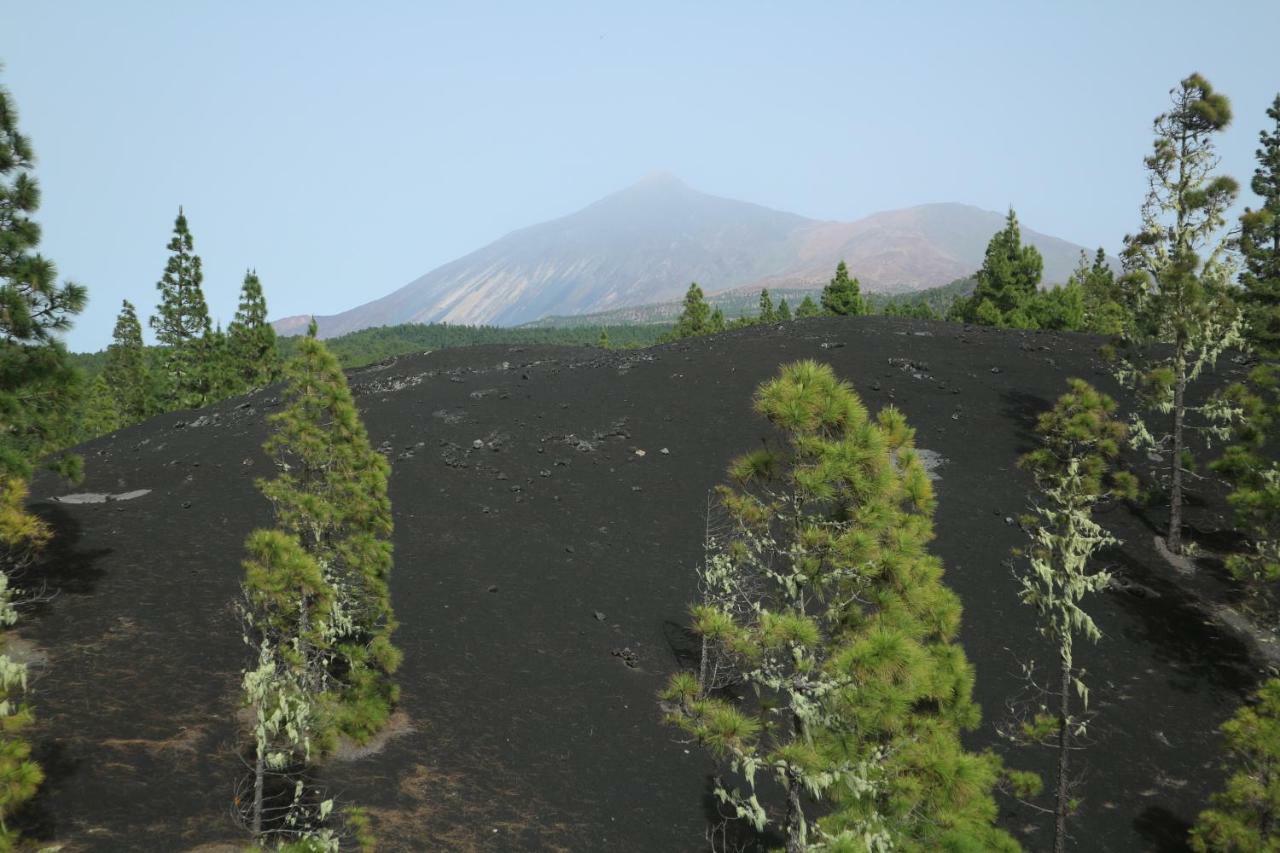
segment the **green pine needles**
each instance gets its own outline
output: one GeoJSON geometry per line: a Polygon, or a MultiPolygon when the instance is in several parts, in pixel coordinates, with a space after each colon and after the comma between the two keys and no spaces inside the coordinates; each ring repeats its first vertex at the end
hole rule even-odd
{"type": "Polygon", "coordinates": [[[807,360],[785,366],[756,392],[755,407],[782,435],[781,447],[750,452],[734,461],[718,499],[728,521],[725,531],[710,538],[702,580],[703,599],[692,608],[693,628],[713,655],[717,674],[675,674],[662,696],[669,720],[703,744],[722,765],[715,791],[729,818],[740,818],[759,832],[773,826],[783,833],[789,853],[805,850],[1016,850],[1014,839],[993,826],[997,811],[991,792],[1001,769],[998,758],[965,752],[958,736],[978,723],[979,711],[971,698],[974,674],[956,640],[961,603],[942,583],[942,563],[928,552],[934,503],[930,481],[913,448],[913,432],[898,411],[889,407],[872,418],[852,390],[827,366],[807,360]],[[727,672],[739,690],[721,690],[727,672]]]}
{"type": "Polygon", "coordinates": [[[1229,778],[1223,791],[1212,796],[1212,808],[1201,812],[1190,839],[1191,847],[1198,853],[1280,853],[1280,679],[1271,679],[1264,684],[1254,697],[1221,727],[1227,745],[1229,778]]]}

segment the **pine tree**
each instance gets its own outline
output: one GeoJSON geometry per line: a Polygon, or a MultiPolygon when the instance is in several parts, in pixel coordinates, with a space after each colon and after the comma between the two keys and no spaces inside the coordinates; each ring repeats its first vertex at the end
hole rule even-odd
{"type": "Polygon", "coordinates": [[[194,251],[194,242],[181,206],[174,227],[174,234],[166,249],[171,253],[157,288],[161,295],[161,302],[150,322],[159,344],[165,348],[163,362],[170,406],[176,408],[199,407],[209,401],[207,366],[204,361],[211,332],[211,323],[202,288],[202,266],[200,258],[194,251]]]}
{"type": "Polygon", "coordinates": [[[372,447],[337,359],[316,337],[314,320],[308,335],[299,343],[297,353],[285,367],[285,408],[270,418],[273,432],[264,447],[276,460],[282,473],[259,486],[273,504],[279,529],[295,538],[324,571],[326,580],[335,590],[332,607],[332,641],[335,651],[336,702],[333,712],[338,730],[363,742],[382,727],[399,695],[391,676],[399,665],[400,653],[389,640],[395,625],[387,583],[392,564],[390,500],[387,491],[389,464],[372,447]]]}
{"type": "Polygon", "coordinates": [[[673,330],[674,338],[683,338],[707,333],[710,329],[710,306],[706,303],[703,292],[697,284],[693,283],[689,287],[683,302],[683,309],[673,330]]]}
{"type": "Polygon", "coordinates": [[[604,349],[610,348],[610,343],[607,329],[602,328],[597,342],[597,347],[604,349]]]}
{"type": "Polygon", "coordinates": [[[90,384],[88,391],[84,398],[80,439],[86,441],[96,437],[108,434],[126,425],[123,417],[119,411],[115,391],[109,383],[105,373],[100,373],[90,384]]]}
{"type": "Polygon", "coordinates": [[[862,316],[870,313],[869,306],[861,294],[859,281],[855,278],[850,278],[845,261],[841,260],[838,265],[834,276],[825,287],[821,295],[821,304],[826,313],[841,316],[862,316]]]}
{"type": "Polygon", "coordinates": [[[1280,465],[1267,451],[1267,445],[1280,421],[1280,363],[1269,361],[1253,369],[1245,382],[1231,385],[1223,397],[1234,412],[1233,442],[1211,467],[1233,487],[1227,499],[1233,510],[1239,531],[1250,537],[1249,546],[1227,557],[1227,568],[1247,592],[1246,607],[1269,621],[1275,621],[1275,605],[1280,598],[1280,465]]]}
{"type": "Polygon", "coordinates": [[[1253,699],[1222,726],[1230,762],[1227,768],[1235,771],[1228,780],[1225,790],[1212,796],[1213,808],[1201,812],[1190,839],[1191,847],[1199,853],[1280,853],[1280,678],[1267,680],[1253,699]]]}
{"type": "Polygon", "coordinates": [[[155,412],[153,379],[150,375],[140,324],[133,305],[125,299],[114,328],[112,343],[108,346],[103,376],[113,396],[115,409],[124,424],[138,423],[155,412]]]}
{"type": "Polygon", "coordinates": [[[761,323],[775,323],[778,319],[777,313],[771,298],[767,289],[762,289],[759,300],[759,310],[758,321],[761,323]]]}
{"type": "Polygon", "coordinates": [[[281,530],[256,530],[246,540],[243,616],[246,640],[254,650],[254,666],[244,672],[242,684],[245,705],[252,713],[251,779],[236,798],[243,823],[257,841],[299,842],[323,833],[322,825],[333,804],[308,798],[301,782],[318,749],[328,738],[322,704],[335,654],[334,590],[317,561],[294,536],[281,530]]]}
{"type": "Polygon", "coordinates": [[[1130,312],[1124,302],[1124,294],[1102,248],[1098,248],[1091,264],[1082,249],[1079,263],[1069,278],[1067,287],[1080,287],[1083,297],[1083,319],[1081,327],[1085,330],[1104,334],[1121,335],[1131,324],[1132,320],[1130,312]]]}
{"type": "Polygon", "coordinates": [[[726,331],[726,320],[721,308],[717,307],[711,313],[707,326],[708,333],[716,333],[726,331]]]}
{"type": "Polygon", "coordinates": [[[821,310],[809,295],[806,295],[797,309],[796,314],[796,318],[801,319],[815,317],[821,315],[821,310]]]}
{"type": "Polygon", "coordinates": [[[1263,202],[1257,210],[1247,208],[1241,218],[1240,250],[1244,264],[1239,280],[1244,289],[1240,298],[1243,303],[1247,322],[1247,339],[1252,348],[1265,357],[1272,359],[1280,358],[1280,96],[1278,94],[1266,114],[1274,123],[1270,132],[1264,130],[1259,133],[1261,147],[1256,152],[1257,165],[1250,185],[1252,190],[1263,202]]]}
{"type": "MultiPolygon", "coordinates": [[[[86,297],[84,287],[71,283],[58,284],[54,263],[36,253],[42,231],[32,217],[39,208],[40,192],[32,173],[36,159],[30,142],[19,130],[17,112],[8,90],[0,86],[0,628],[12,627],[17,617],[10,583],[13,573],[29,563],[51,538],[50,528],[26,510],[27,482],[37,461],[69,441],[79,390],[77,375],[56,335],[70,327],[72,317],[83,309],[86,297]]],[[[39,766],[30,759],[30,745],[22,736],[33,717],[23,698],[27,687],[27,667],[4,654],[0,645],[0,849],[13,849],[19,836],[6,822],[35,792],[43,778],[39,766]]]]}
{"type": "Polygon", "coordinates": [[[203,335],[199,342],[198,349],[201,356],[198,386],[205,403],[213,402],[242,393],[247,390],[243,377],[232,351],[229,336],[222,330],[220,322],[203,335]]]}
{"type": "Polygon", "coordinates": [[[1026,328],[1031,326],[1024,314],[1027,305],[1037,295],[1043,269],[1043,258],[1034,246],[1022,244],[1019,223],[1012,207],[1007,215],[1005,228],[995,234],[989,242],[985,252],[983,265],[977,274],[974,292],[961,309],[965,322],[1026,328]]]}
{"type": "Polygon", "coordinates": [[[786,299],[784,297],[778,305],[777,314],[777,320],[781,322],[788,322],[793,319],[791,310],[786,299]]]}
{"type": "Polygon", "coordinates": [[[998,758],[964,752],[958,736],[978,723],[979,711],[972,701],[973,671],[955,640],[960,618],[960,601],[941,583],[942,564],[928,552],[934,502],[930,481],[912,447],[913,432],[892,407],[872,419],[851,389],[826,365],[802,362],[785,366],[756,392],[755,407],[784,437],[781,450],[759,449],[734,461],[719,497],[730,528],[708,553],[728,587],[750,595],[750,606],[736,606],[743,593],[707,597],[692,609],[693,629],[713,646],[718,659],[735,661],[744,688],[733,695],[711,693],[695,673],[678,673],[663,694],[669,719],[708,747],[734,781],[717,776],[716,797],[760,832],[778,814],[788,853],[812,849],[949,849],[1016,850],[1016,842],[993,826],[997,811],[990,792],[999,772],[998,758]],[[776,790],[783,800],[773,810],[760,801],[776,790]],[[771,774],[776,789],[756,778],[771,774]]]}
{"type": "Polygon", "coordinates": [[[262,387],[276,380],[281,372],[275,332],[268,320],[267,306],[260,281],[255,271],[246,271],[238,308],[232,323],[227,328],[227,339],[232,373],[239,389],[253,389],[262,387]]]}
{"type": "Polygon", "coordinates": [[[1072,713],[1071,695],[1074,690],[1087,710],[1088,692],[1074,661],[1073,648],[1076,633],[1096,643],[1102,636],[1091,616],[1079,605],[1085,596],[1105,590],[1112,579],[1107,570],[1090,570],[1090,559],[1099,550],[1119,543],[1092,519],[1095,504],[1109,494],[1132,495],[1134,481],[1127,474],[1110,471],[1127,431],[1123,423],[1113,420],[1116,403],[1080,379],[1071,379],[1068,392],[1059,398],[1052,410],[1041,415],[1036,430],[1042,446],[1022,457],[1020,465],[1032,472],[1040,495],[1024,524],[1032,543],[1026,552],[1027,567],[1019,576],[1021,601],[1037,610],[1041,633],[1053,643],[1058,656],[1058,688],[1054,712],[1042,712],[1022,733],[1033,740],[1052,738],[1058,751],[1054,850],[1059,853],[1065,849],[1071,797],[1067,763],[1075,738],[1085,730],[1086,721],[1072,713]]]}
{"type": "Polygon", "coordinates": [[[1186,401],[1187,384],[1201,377],[1225,349],[1241,342],[1241,319],[1230,292],[1231,267],[1228,236],[1221,234],[1226,211],[1235,200],[1239,186],[1231,177],[1213,174],[1218,164],[1213,138],[1231,122],[1230,101],[1198,74],[1192,74],[1171,91],[1172,108],[1155,119],[1153,152],[1145,159],[1150,187],[1142,209],[1142,230],[1126,237],[1123,258],[1131,301],[1136,307],[1134,330],[1123,341],[1116,378],[1139,391],[1148,406],[1169,417],[1168,433],[1156,435],[1135,415],[1133,436],[1138,444],[1169,459],[1170,519],[1164,546],[1172,553],[1181,554],[1184,477],[1193,456],[1186,441],[1189,414],[1204,418],[1198,429],[1218,438],[1226,437],[1225,412],[1212,406],[1191,407],[1186,401]]]}
{"type": "Polygon", "coordinates": [[[36,252],[41,236],[40,226],[32,218],[39,206],[41,192],[32,173],[36,159],[30,141],[19,131],[17,110],[8,91],[0,87],[0,476],[29,477],[36,462],[68,442],[71,422],[80,391],[78,376],[56,335],[70,328],[72,318],[82,310],[87,296],[84,287],[70,282],[59,284],[54,264],[36,252]]]}

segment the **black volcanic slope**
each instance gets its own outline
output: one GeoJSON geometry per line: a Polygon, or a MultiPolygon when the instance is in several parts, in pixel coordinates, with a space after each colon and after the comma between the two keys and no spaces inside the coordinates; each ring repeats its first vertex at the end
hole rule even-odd
{"type": "MultiPolygon", "coordinates": [[[[985,720],[972,745],[997,745],[1013,764],[1047,771],[1052,753],[1006,748],[993,731],[1018,683],[1019,661],[1051,658],[1017,599],[1006,556],[1023,536],[1007,519],[1022,510],[1029,479],[1013,463],[1029,445],[1033,417],[1077,374],[1115,391],[1095,362],[1093,338],[866,318],[759,328],[640,351],[490,347],[409,357],[350,374],[372,440],[390,453],[396,526],[393,592],[405,662],[399,674],[407,729],[372,755],[328,764],[325,781],[343,802],[368,806],[386,850],[699,850],[704,826],[707,758],[661,724],[654,694],[688,653],[681,631],[700,548],[706,498],[733,454],[757,445],[767,430],[750,409],[750,393],[784,361],[805,357],[828,360],[873,406],[897,403],[918,430],[918,446],[941,454],[937,549],[966,608],[963,641],[976,667],[985,720]],[[612,653],[625,647],[636,655],[636,669],[612,653]]],[[[20,623],[33,658],[48,657],[35,684],[37,751],[49,777],[27,822],[29,832],[75,850],[177,850],[242,839],[230,822],[239,669],[248,661],[234,611],[244,536],[271,518],[252,481],[271,472],[260,447],[275,400],[268,391],[197,413],[170,414],[85,446],[87,481],[73,491],[47,476],[35,482],[33,506],[58,528],[58,546],[29,580],[57,594],[20,623]],[[69,491],[118,493],[151,489],[136,499],[84,505],[54,501],[69,491]]],[[[1184,830],[1220,779],[1216,728],[1253,685],[1260,667],[1241,641],[1214,627],[1152,550],[1154,518],[1116,507],[1102,519],[1127,543],[1110,557],[1133,589],[1106,593],[1090,605],[1106,639],[1082,652],[1094,691],[1094,745],[1080,756],[1089,786],[1076,831],[1079,850],[1179,850],[1184,830]]],[[[1048,841],[1042,818],[1006,800],[1004,819],[1033,849],[1048,841]]],[[[1209,502],[1191,520],[1203,528],[1225,529],[1220,503],[1209,502]]]]}

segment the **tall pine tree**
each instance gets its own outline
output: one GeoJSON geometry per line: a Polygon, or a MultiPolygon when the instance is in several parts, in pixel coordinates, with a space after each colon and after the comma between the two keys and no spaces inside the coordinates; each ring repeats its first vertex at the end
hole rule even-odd
{"type": "MultiPolygon", "coordinates": [[[[0,629],[12,626],[17,617],[10,580],[52,537],[49,528],[26,510],[27,482],[37,461],[69,439],[69,414],[78,400],[77,376],[56,334],[66,329],[87,300],[84,288],[72,283],[58,283],[54,264],[36,253],[42,230],[32,217],[39,208],[40,192],[32,173],[36,159],[30,141],[19,131],[17,111],[8,90],[0,86],[0,629]]],[[[43,777],[39,766],[30,759],[30,746],[22,735],[33,719],[25,702],[26,666],[10,658],[0,647],[0,848],[10,849],[17,844],[17,832],[6,822],[35,792],[43,777]]]]}
{"type": "Polygon", "coordinates": [[[140,422],[155,412],[153,380],[148,367],[141,326],[134,306],[126,299],[114,327],[112,343],[108,346],[103,375],[114,398],[116,412],[125,424],[140,422]]]}
{"type": "Polygon", "coordinates": [[[711,309],[704,297],[703,291],[696,283],[692,283],[689,288],[684,298],[682,311],[672,332],[674,338],[683,338],[707,333],[711,331],[711,309]]]}
{"type": "Polygon", "coordinates": [[[762,323],[774,323],[778,320],[777,312],[771,297],[767,289],[762,289],[759,300],[759,313],[758,320],[762,323]]]}
{"type": "Polygon", "coordinates": [[[202,287],[203,276],[201,258],[194,252],[194,241],[181,206],[175,222],[173,236],[167,247],[170,254],[162,278],[156,285],[162,299],[155,314],[149,319],[158,342],[164,349],[162,362],[169,406],[176,408],[201,406],[210,400],[207,356],[211,346],[212,326],[202,287]]]}
{"type": "Polygon", "coordinates": [[[361,742],[381,729],[399,695],[391,676],[399,665],[400,653],[389,640],[396,626],[387,583],[392,565],[392,519],[387,487],[390,465],[372,448],[337,358],[316,338],[314,320],[308,335],[299,342],[297,353],[285,366],[285,407],[270,418],[273,432],[264,447],[277,461],[281,473],[259,486],[274,506],[278,528],[293,538],[322,569],[325,581],[333,588],[331,643],[334,649],[334,699],[331,712],[338,730],[361,742]]]}
{"type": "Polygon", "coordinates": [[[256,271],[251,270],[246,272],[235,317],[227,329],[227,343],[233,372],[240,387],[250,389],[262,387],[276,380],[280,372],[280,363],[275,331],[268,321],[267,304],[256,271]]]}
{"type": "Polygon", "coordinates": [[[1247,324],[1246,339],[1258,353],[1269,359],[1280,359],[1280,96],[1278,94],[1266,114],[1274,122],[1270,131],[1264,129],[1259,135],[1261,147],[1255,152],[1258,163],[1249,187],[1262,201],[1257,209],[1247,208],[1241,218],[1240,250],[1244,264],[1239,280],[1244,289],[1240,298],[1244,305],[1247,324]]]}
{"type": "Polygon", "coordinates": [[[707,679],[689,671],[675,675],[663,695],[670,720],[697,738],[723,766],[714,792],[726,807],[760,831],[776,821],[789,853],[812,849],[1017,850],[1016,842],[994,826],[996,808],[991,792],[1001,766],[994,756],[966,753],[959,734],[976,726],[980,712],[972,700],[973,672],[956,640],[961,603],[942,583],[942,563],[928,552],[934,503],[930,480],[912,446],[913,433],[900,413],[889,407],[873,419],[851,389],[826,365],[802,362],[788,365],[756,391],[755,407],[779,432],[782,447],[754,451],[734,461],[719,496],[731,530],[709,549],[708,561],[720,575],[716,587],[736,592],[709,596],[692,608],[693,626],[719,661],[728,662],[749,688],[730,695],[707,692],[707,679]],[[772,810],[761,800],[780,798],[772,810]]]}
{"type": "Polygon", "coordinates": [[[1202,377],[1225,349],[1240,342],[1241,320],[1232,295],[1228,236],[1222,233],[1226,212],[1237,196],[1238,185],[1231,177],[1215,174],[1219,161],[1214,141],[1232,120],[1230,101],[1199,74],[1192,74],[1171,91],[1172,108],[1155,119],[1153,152],[1145,158],[1149,188],[1142,210],[1142,230],[1126,237],[1123,255],[1127,284],[1136,313],[1133,329],[1123,342],[1117,374],[1119,381],[1137,389],[1148,406],[1167,418],[1167,427],[1153,431],[1135,414],[1133,438],[1150,452],[1168,460],[1170,513],[1165,546],[1171,553],[1181,554],[1185,475],[1194,456],[1186,439],[1190,428],[1221,438],[1226,436],[1225,412],[1214,406],[1191,406],[1186,399],[1187,384],[1202,377]],[[1189,422],[1188,416],[1201,416],[1198,423],[1189,422]]]}
{"type": "Polygon", "coordinates": [[[860,290],[860,284],[856,278],[851,278],[845,261],[841,260],[838,265],[834,276],[824,288],[821,295],[821,305],[828,314],[843,316],[862,316],[870,313],[869,307],[860,290]]]}
{"type": "Polygon", "coordinates": [[[983,265],[976,275],[976,285],[973,293],[960,309],[964,321],[990,325],[1002,325],[1025,327],[1032,325],[1025,315],[1027,306],[1036,297],[1043,270],[1043,258],[1034,246],[1023,244],[1015,211],[1011,208],[1007,214],[1005,228],[995,234],[989,242],[985,252],[983,265]]]}

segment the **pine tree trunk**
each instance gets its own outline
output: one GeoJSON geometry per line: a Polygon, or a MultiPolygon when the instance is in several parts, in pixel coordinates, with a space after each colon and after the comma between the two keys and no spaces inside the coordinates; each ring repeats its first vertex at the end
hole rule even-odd
{"type": "Polygon", "coordinates": [[[1071,664],[1064,656],[1061,660],[1061,689],[1058,719],[1058,746],[1059,754],[1057,775],[1055,836],[1054,843],[1054,853],[1064,853],[1066,842],[1066,825],[1069,801],[1068,794],[1068,765],[1070,733],[1069,728],[1069,704],[1071,681],[1071,664]]]}
{"type": "Polygon", "coordinates": [[[262,823],[265,767],[264,744],[260,741],[257,745],[257,753],[255,765],[254,796],[252,818],[252,832],[255,839],[261,837],[262,823]]]}
{"type": "Polygon", "coordinates": [[[787,811],[785,820],[786,840],[786,853],[805,853],[807,846],[807,829],[801,799],[801,782],[795,773],[789,771],[787,786],[787,811]]]}
{"type": "Polygon", "coordinates": [[[709,643],[707,637],[703,636],[701,640],[701,654],[699,680],[699,693],[701,697],[706,697],[708,690],[707,679],[709,648],[709,643]]]}
{"type": "Polygon", "coordinates": [[[1177,347],[1173,413],[1173,456],[1170,515],[1166,544],[1169,551],[1174,554],[1182,554],[1183,476],[1183,460],[1184,442],[1183,438],[1185,411],[1186,367],[1183,342],[1180,335],[1177,347]]]}

